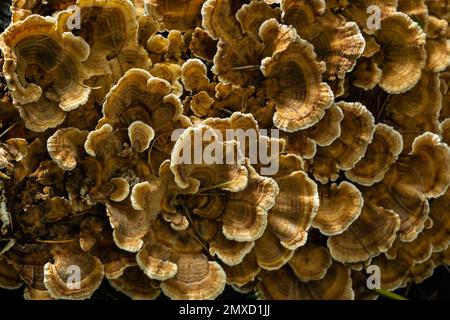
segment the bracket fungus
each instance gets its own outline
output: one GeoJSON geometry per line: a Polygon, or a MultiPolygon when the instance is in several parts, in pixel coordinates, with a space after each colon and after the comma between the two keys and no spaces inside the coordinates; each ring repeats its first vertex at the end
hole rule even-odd
{"type": "Polygon", "coordinates": [[[256,294],[259,299],[373,299],[379,295],[366,287],[366,274],[372,264],[380,267],[382,288],[390,291],[427,280],[439,266],[449,265],[450,225],[450,42],[448,1],[410,0],[144,0],[13,0],[11,24],[0,34],[0,244],[0,288],[23,290],[24,299],[90,299],[102,283],[133,299],[221,299],[228,285],[241,294],[256,294]]]}

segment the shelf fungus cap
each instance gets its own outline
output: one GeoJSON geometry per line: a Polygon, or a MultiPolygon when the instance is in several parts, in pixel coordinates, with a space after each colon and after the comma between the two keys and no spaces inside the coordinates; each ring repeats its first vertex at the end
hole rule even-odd
{"type": "Polygon", "coordinates": [[[286,266],[278,270],[268,273],[262,279],[258,286],[258,288],[264,298],[271,300],[275,299],[284,300],[350,300],[354,299],[354,293],[352,287],[351,273],[349,269],[337,262],[333,262],[327,271],[324,277],[319,280],[303,282],[298,279],[290,268],[286,266]]]}
{"type": "Polygon", "coordinates": [[[260,273],[261,269],[257,262],[254,252],[252,252],[245,256],[242,262],[236,265],[232,266],[224,265],[223,268],[226,273],[227,277],[227,284],[235,285],[239,287],[242,287],[254,281],[257,275],[260,273]]]}
{"type": "Polygon", "coordinates": [[[427,57],[425,47],[426,39],[426,35],[422,30],[420,26],[407,15],[401,12],[397,12],[382,20],[381,29],[375,34],[377,42],[381,45],[384,57],[382,67],[383,73],[380,82],[380,87],[389,93],[396,94],[406,92],[415,86],[419,80],[426,63],[427,57]]]}
{"type": "Polygon", "coordinates": [[[183,190],[190,187],[201,188],[208,190],[218,188],[226,191],[235,192],[241,191],[247,186],[248,180],[248,173],[247,168],[243,165],[244,161],[237,141],[227,141],[223,142],[219,139],[217,131],[205,125],[201,125],[193,127],[187,128],[178,138],[172,150],[170,168],[174,176],[175,183],[183,190]]]}
{"type": "Polygon", "coordinates": [[[12,266],[14,265],[9,264],[4,257],[0,257],[0,288],[5,289],[14,290],[20,288],[23,284],[23,282],[20,277],[20,273],[12,266]]]}
{"type": "MultiPolygon", "coordinates": [[[[294,40],[274,51],[271,56],[263,59],[261,63],[261,71],[266,78],[265,83],[266,92],[270,99],[276,106],[276,112],[273,119],[275,126],[282,130],[291,132],[310,127],[317,123],[324,115],[324,110],[332,105],[334,96],[329,85],[322,81],[322,73],[326,71],[325,63],[318,60],[313,45],[297,36],[294,40]]],[[[276,20],[272,19],[263,23],[260,29],[260,35],[264,42],[274,40],[269,35],[273,34],[272,28],[281,33],[286,26],[280,25],[276,20]]]]}
{"type": "Polygon", "coordinates": [[[340,234],[328,238],[327,245],[334,260],[344,263],[354,263],[364,261],[379,254],[387,251],[393,244],[400,226],[400,217],[394,211],[377,206],[374,204],[366,201],[363,207],[360,215],[357,220],[350,225],[347,230],[340,234]]]}
{"type": "Polygon", "coordinates": [[[448,145],[442,141],[438,135],[430,132],[426,132],[415,139],[412,145],[412,150],[410,153],[409,164],[417,170],[418,170],[423,180],[423,187],[427,197],[432,198],[436,198],[444,194],[450,184],[450,149],[448,145]]]}
{"type": "Polygon", "coordinates": [[[242,242],[254,241],[260,237],[266,228],[267,224],[268,211],[274,206],[279,190],[277,183],[271,178],[261,176],[249,165],[247,166],[248,174],[248,182],[246,188],[239,192],[230,192],[226,208],[222,217],[223,226],[222,231],[227,239],[242,242]]]}
{"type": "Polygon", "coordinates": [[[168,279],[172,278],[177,274],[178,270],[178,266],[176,262],[175,256],[171,249],[164,244],[154,243],[156,242],[150,242],[145,245],[138,253],[136,257],[137,262],[139,266],[142,270],[150,279],[154,279],[160,281],[164,281],[168,279]]]}
{"type": "Polygon", "coordinates": [[[332,263],[332,259],[328,249],[324,247],[319,246],[312,243],[308,243],[296,250],[293,256],[288,263],[290,267],[299,280],[306,282],[314,280],[319,280],[323,278],[326,274],[328,269],[332,263]]]}
{"type": "Polygon", "coordinates": [[[401,256],[395,259],[388,259],[385,255],[381,255],[372,260],[371,264],[380,267],[381,283],[381,288],[388,290],[394,290],[405,286],[405,281],[409,275],[414,266],[414,262],[412,259],[408,259],[401,256]]]}
{"type": "Polygon", "coordinates": [[[327,70],[323,76],[330,81],[335,81],[339,79],[344,79],[347,73],[352,71],[357,61],[364,51],[365,47],[365,40],[358,26],[355,22],[348,22],[341,16],[335,14],[328,10],[324,15],[320,17],[318,23],[311,26],[311,31],[304,37],[313,45],[318,56],[319,60],[325,61],[327,70]]]}
{"type": "Polygon", "coordinates": [[[342,110],[334,103],[330,108],[326,109],[324,117],[315,125],[308,129],[307,128],[307,133],[308,137],[316,142],[320,146],[328,146],[338,138],[341,134],[341,122],[344,117],[342,110]]]}
{"type": "Polygon", "coordinates": [[[88,299],[97,290],[101,283],[104,275],[104,269],[102,264],[99,259],[89,254],[81,251],[64,248],[59,248],[54,251],[54,263],[48,262],[44,267],[44,283],[53,298],[60,299],[88,299]]]}
{"type": "Polygon", "coordinates": [[[352,181],[365,186],[370,186],[377,182],[381,181],[384,177],[386,172],[390,169],[391,165],[397,160],[399,155],[403,149],[403,142],[401,134],[393,128],[383,123],[378,123],[375,127],[373,139],[369,145],[363,158],[357,163],[353,169],[345,172],[346,177],[352,181]]]}
{"type": "Polygon", "coordinates": [[[224,236],[222,232],[218,232],[214,238],[210,242],[209,251],[211,255],[216,256],[227,266],[235,266],[240,264],[247,256],[253,249],[255,245],[255,241],[240,242],[229,240],[224,236]]]}
{"type": "Polygon", "coordinates": [[[84,146],[86,153],[93,157],[97,157],[97,150],[101,149],[101,143],[109,137],[113,132],[113,128],[110,124],[106,124],[100,127],[100,128],[90,132],[89,133],[84,144],[84,146]]]}
{"type": "Polygon", "coordinates": [[[255,253],[257,261],[261,268],[268,270],[276,270],[280,268],[288,262],[292,257],[295,251],[294,250],[290,250],[285,247],[280,243],[280,239],[269,229],[271,228],[266,228],[264,233],[255,243],[255,253]]]}
{"type": "Polygon", "coordinates": [[[181,70],[181,78],[183,83],[186,90],[196,93],[205,90],[209,90],[210,82],[207,76],[207,68],[205,64],[201,60],[197,59],[189,59],[182,65],[181,70]]]}
{"type": "Polygon", "coordinates": [[[294,250],[306,243],[310,227],[319,207],[319,198],[316,183],[308,177],[306,173],[302,171],[295,171],[286,175],[275,178],[280,191],[275,200],[275,204],[269,212],[268,223],[268,227],[279,240],[281,245],[290,250],[294,250]]]}
{"type": "Polygon", "coordinates": [[[51,158],[57,163],[60,168],[66,171],[70,171],[75,168],[79,159],[84,152],[83,147],[88,135],[88,131],[83,130],[83,131],[76,128],[65,128],[59,129],[47,140],[47,149],[51,158]]]}
{"type": "Polygon", "coordinates": [[[175,277],[161,283],[161,289],[163,293],[171,299],[180,300],[210,300],[214,299],[222,293],[226,284],[226,274],[222,267],[216,262],[209,261],[204,254],[196,254],[184,253],[179,255],[177,259],[178,271],[175,277]]]}
{"type": "Polygon", "coordinates": [[[13,24],[2,34],[0,41],[0,47],[4,55],[3,71],[14,102],[19,110],[27,128],[40,132],[56,127],[64,121],[66,113],[79,107],[88,101],[91,89],[82,84],[89,76],[82,63],[86,60],[90,52],[88,44],[83,40],[70,33],[59,33],[56,29],[55,18],[32,15],[23,20],[13,24]]]}
{"type": "Polygon", "coordinates": [[[141,270],[138,266],[132,266],[125,269],[123,273],[119,278],[113,279],[108,279],[109,284],[117,291],[122,293],[134,300],[154,300],[160,295],[161,291],[159,289],[152,287],[152,280],[147,277],[141,270]]]}
{"type": "Polygon", "coordinates": [[[346,181],[342,181],[339,185],[335,184],[319,186],[320,204],[317,214],[312,223],[313,227],[318,228],[322,234],[330,236],[343,233],[359,216],[364,202],[361,192],[352,184],[346,181]]]}
{"type": "Polygon", "coordinates": [[[147,2],[148,10],[155,16],[156,20],[162,24],[162,29],[169,30],[173,29],[183,31],[187,31],[201,25],[202,18],[201,13],[201,8],[205,0],[176,1],[166,0],[151,0],[147,2]]]}
{"type": "Polygon", "coordinates": [[[358,102],[352,103],[342,101],[337,103],[337,106],[343,111],[344,117],[341,123],[341,134],[334,142],[327,146],[318,148],[317,154],[311,167],[314,177],[322,183],[326,183],[330,180],[335,181],[338,176],[339,170],[350,170],[362,159],[366,152],[367,147],[372,140],[375,128],[375,120],[372,114],[365,106],[358,102]]]}
{"type": "Polygon", "coordinates": [[[138,152],[141,153],[148,149],[152,140],[154,139],[155,133],[152,127],[145,123],[141,121],[134,121],[128,128],[128,136],[130,140],[132,148],[138,152]]]}
{"type": "Polygon", "coordinates": [[[156,215],[161,209],[161,202],[163,190],[156,182],[146,182],[148,181],[135,184],[132,189],[131,196],[131,201],[132,205],[135,210],[147,210],[152,215],[156,215]]]}
{"type": "Polygon", "coordinates": [[[155,212],[159,212],[155,208],[145,207],[144,210],[135,210],[132,205],[130,199],[126,199],[125,201],[112,203],[108,202],[105,203],[106,207],[106,211],[110,221],[110,223],[113,228],[113,240],[120,249],[131,252],[136,252],[140,250],[144,244],[144,238],[151,228],[152,223],[156,216],[155,212]]]}
{"type": "Polygon", "coordinates": [[[119,202],[125,200],[128,196],[130,192],[130,187],[129,183],[125,178],[119,177],[113,177],[115,178],[111,178],[109,182],[114,186],[114,190],[109,196],[109,197],[112,201],[119,202]]]}
{"type": "Polygon", "coordinates": [[[280,5],[283,13],[282,18],[286,24],[294,26],[300,34],[302,36],[304,36],[304,32],[317,22],[322,15],[326,13],[326,2],[323,0],[304,0],[300,1],[294,0],[280,0],[280,5]]]}

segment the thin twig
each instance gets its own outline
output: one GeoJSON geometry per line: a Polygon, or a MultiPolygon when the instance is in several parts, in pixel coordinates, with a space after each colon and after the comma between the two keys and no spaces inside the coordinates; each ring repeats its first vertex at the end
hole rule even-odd
{"type": "Polygon", "coordinates": [[[381,289],[374,289],[373,291],[380,295],[389,299],[396,300],[409,300],[404,297],[400,295],[393,292],[387,291],[389,290],[381,289]]]}

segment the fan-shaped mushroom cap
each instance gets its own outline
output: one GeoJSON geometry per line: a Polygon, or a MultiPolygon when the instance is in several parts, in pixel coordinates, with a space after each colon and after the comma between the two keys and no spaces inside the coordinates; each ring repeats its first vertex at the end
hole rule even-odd
{"type": "Polygon", "coordinates": [[[70,33],[61,34],[56,31],[54,19],[49,17],[45,18],[37,15],[33,15],[12,25],[1,35],[0,46],[5,58],[3,66],[3,71],[14,101],[17,106],[26,125],[31,130],[40,132],[59,125],[64,121],[66,112],[73,110],[87,102],[91,89],[83,85],[83,81],[87,79],[88,75],[82,64],[89,54],[89,46],[81,39],[70,33]]]}
{"type": "Polygon", "coordinates": [[[317,212],[319,205],[319,199],[317,189],[317,185],[302,171],[295,171],[284,176],[277,177],[275,180],[278,185],[280,192],[275,200],[275,204],[269,213],[268,222],[268,227],[279,239],[281,245],[290,250],[294,250],[306,243],[307,239],[308,231],[317,212]]]}
{"type": "Polygon", "coordinates": [[[189,47],[194,56],[203,59],[207,61],[212,61],[217,50],[217,41],[213,39],[206,30],[196,27],[193,32],[189,47]]]}
{"type": "Polygon", "coordinates": [[[432,39],[427,39],[426,47],[427,53],[427,62],[425,70],[430,70],[434,72],[440,72],[445,70],[450,64],[450,43],[449,39],[443,37],[436,40],[432,39]]]}
{"type": "Polygon", "coordinates": [[[432,276],[436,267],[436,266],[433,260],[427,260],[426,262],[419,264],[414,265],[410,272],[410,278],[415,282],[413,283],[419,284],[421,283],[432,276]]]}
{"type": "Polygon", "coordinates": [[[19,273],[12,265],[8,263],[4,257],[0,257],[0,288],[4,289],[8,289],[12,290],[20,288],[23,284],[23,282],[20,278],[20,274],[19,273]]]}
{"type": "Polygon", "coordinates": [[[291,260],[288,262],[290,267],[293,271],[297,278],[301,281],[306,282],[314,280],[319,280],[323,278],[326,274],[328,269],[332,264],[332,260],[329,252],[327,248],[316,245],[312,243],[308,243],[296,250],[291,260]]]}
{"type": "Polygon", "coordinates": [[[388,250],[391,246],[396,238],[396,234],[400,226],[400,217],[393,211],[377,206],[372,203],[365,201],[362,211],[358,219],[349,226],[348,229],[341,234],[332,236],[328,239],[327,244],[331,254],[334,259],[343,263],[348,262],[352,263],[366,260],[388,250]]]}
{"type": "Polygon", "coordinates": [[[201,60],[197,59],[189,59],[182,65],[181,70],[181,76],[185,89],[195,93],[197,93],[203,90],[209,90],[210,85],[210,81],[207,76],[207,68],[205,64],[201,60]]]}
{"type": "Polygon", "coordinates": [[[368,27],[367,22],[371,14],[373,14],[373,10],[368,12],[367,8],[372,5],[380,9],[381,19],[381,26],[386,18],[390,16],[395,13],[398,5],[398,0],[353,0],[344,2],[338,1],[340,6],[342,2],[343,9],[342,13],[348,20],[357,22],[358,26],[367,34],[372,34],[376,32],[376,29],[370,28],[368,27]]]}
{"type": "Polygon", "coordinates": [[[104,271],[103,266],[99,259],[87,253],[71,248],[61,247],[54,250],[53,254],[54,258],[54,263],[48,262],[44,267],[44,282],[45,286],[49,291],[53,298],[60,299],[88,299],[100,285],[104,275],[104,271]]]}
{"type": "Polygon", "coordinates": [[[439,89],[439,74],[431,72],[423,72],[419,82],[413,89],[403,94],[397,95],[392,95],[386,104],[386,109],[389,114],[388,120],[392,123],[397,130],[402,134],[404,143],[403,153],[410,152],[412,143],[417,136],[427,131],[439,133],[439,124],[438,119],[443,100],[442,99],[442,94],[439,89]]]}
{"type": "MultiPolygon", "coordinates": [[[[144,245],[143,238],[148,232],[152,224],[152,222],[159,210],[158,206],[147,206],[148,200],[147,195],[153,193],[148,191],[144,188],[136,192],[133,187],[131,199],[117,203],[112,203],[106,202],[106,211],[113,229],[113,235],[116,245],[120,248],[127,251],[134,252],[138,251],[144,245]],[[132,200],[136,204],[142,205],[143,209],[139,210],[133,209],[132,200]],[[144,194],[137,195],[137,192],[142,193],[144,194]]],[[[141,189],[140,184],[134,186],[138,189],[141,189]]],[[[155,204],[159,204],[159,202],[152,199],[155,204]]],[[[156,190],[154,194],[159,193],[156,190]]]]}
{"type": "Polygon", "coordinates": [[[146,238],[146,243],[138,253],[136,257],[138,265],[149,278],[162,281],[172,278],[177,274],[178,270],[177,258],[179,253],[190,253],[201,254],[202,247],[193,237],[189,236],[188,231],[178,231],[171,229],[166,222],[156,219],[153,223],[153,228],[146,238]]]}
{"type": "Polygon", "coordinates": [[[0,169],[5,169],[10,170],[15,167],[14,162],[19,162],[25,159],[27,155],[29,147],[28,143],[25,139],[17,138],[8,139],[8,140],[0,145],[0,169]]]}
{"type": "Polygon", "coordinates": [[[429,212],[429,204],[424,194],[420,176],[417,171],[411,169],[406,166],[396,165],[387,173],[385,178],[374,190],[377,203],[383,207],[391,209],[397,213],[400,217],[401,223],[399,231],[399,236],[402,241],[411,241],[416,238],[418,234],[422,231],[429,212]]]}
{"type": "Polygon", "coordinates": [[[365,186],[370,186],[383,179],[385,174],[397,159],[403,148],[402,136],[396,130],[389,126],[379,122],[375,127],[373,139],[367,148],[365,156],[356,164],[354,168],[349,171],[345,172],[346,177],[352,181],[365,186]]]}
{"type": "Polygon", "coordinates": [[[344,117],[342,110],[334,103],[330,108],[326,109],[324,117],[315,125],[308,129],[308,136],[316,142],[320,146],[327,146],[337,139],[341,134],[341,129],[340,125],[342,120],[344,117]]]}
{"type": "Polygon", "coordinates": [[[392,246],[385,254],[388,259],[395,259],[400,256],[405,259],[409,259],[415,263],[422,263],[430,259],[432,254],[433,249],[433,245],[429,240],[429,238],[426,232],[421,232],[417,238],[410,242],[406,242],[396,241],[392,246]]]}
{"type": "MultiPolygon", "coordinates": [[[[261,64],[261,70],[266,78],[265,83],[268,96],[275,105],[277,111],[274,116],[273,122],[278,128],[290,132],[307,128],[317,123],[324,115],[324,110],[331,106],[333,99],[333,94],[329,86],[322,81],[322,74],[325,70],[324,62],[319,62],[311,44],[297,36],[294,41],[287,44],[282,48],[274,51],[271,57],[264,58],[261,64]]],[[[287,27],[279,24],[276,20],[272,19],[263,23],[260,29],[260,35],[263,42],[271,43],[274,33],[283,33],[287,27]]]]}
{"type": "Polygon", "coordinates": [[[225,41],[231,40],[235,37],[242,37],[242,35],[239,24],[234,15],[237,10],[232,7],[232,1],[228,0],[207,0],[203,5],[201,12],[203,17],[202,24],[204,29],[215,39],[221,38],[225,41]]]}
{"type": "Polygon", "coordinates": [[[114,190],[109,196],[109,197],[112,201],[119,202],[125,200],[128,196],[130,191],[130,187],[129,182],[124,178],[120,177],[116,177],[109,180],[114,186],[114,190]]]}
{"type": "Polygon", "coordinates": [[[164,62],[166,63],[157,63],[150,69],[150,73],[155,77],[168,81],[171,85],[171,93],[178,97],[180,97],[183,93],[183,87],[179,81],[181,78],[181,66],[175,63],[164,62]]]}
{"type": "Polygon", "coordinates": [[[226,281],[226,275],[221,266],[216,262],[211,262],[202,254],[181,253],[177,258],[178,271],[175,277],[161,283],[161,289],[165,295],[172,299],[181,300],[179,299],[204,300],[214,299],[224,291],[226,281]]]}
{"type": "MultiPolygon", "coordinates": [[[[319,59],[326,62],[326,70],[324,77],[332,81],[344,78],[346,73],[352,70],[357,60],[363,52],[365,47],[365,42],[364,38],[355,22],[347,22],[341,15],[337,15],[327,10],[325,14],[320,16],[317,21],[306,27],[299,30],[295,23],[294,25],[301,36],[310,42],[314,47],[319,59]]],[[[288,24],[292,24],[289,20],[283,19],[288,24]]]]}
{"type": "Polygon", "coordinates": [[[90,251],[98,242],[103,236],[102,232],[104,228],[104,221],[98,217],[94,216],[88,216],[80,223],[79,242],[80,249],[86,252],[90,251]]]}
{"type": "Polygon", "coordinates": [[[354,293],[352,287],[352,283],[350,275],[350,270],[338,263],[334,262],[328,269],[325,275],[321,280],[311,281],[305,283],[298,280],[293,272],[287,267],[268,273],[262,280],[258,287],[265,299],[298,300],[346,300],[354,298],[354,293]]]}
{"type": "Polygon", "coordinates": [[[281,245],[279,238],[268,228],[267,228],[261,237],[256,241],[255,246],[255,253],[257,260],[258,264],[264,269],[269,270],[276,270],[280,268],[288,262],[292,257],[294,253],[294,250],[290,250],[281,245]]]}
{"type": "Polygon", "coordinates": [[[157,183],[153,182],[142,182],[134,185],[131,194],[131,201],[132,205],[135,210],[147,210],[150,215],[156,215],[161,209],[161,203],[162,192],[159,187],[157,183]]]}
{"type": "Polygon", "coordinates": [[[341,130],[340,124],[343,118],[342,110],[334,103],[330,108],[326,109],[324,117],[317,123],[313,126],[307,129],[289,133],[282,132],[281,137],[286,140],[286,151],[294,153],[305,159],[309,159],[313,158],[317,150],[317,145],[322,146],[327,146],[329,145],[340,136],[341,130]]]}
{"type": "Polygon", "coordinates": [[[242,287],[250,283],[254,280],[261,270],[261,269],[257,262],[254,252],[249,253],[251,254],[246,255],[242,262],[234,266],[230,266],[224,265],[223,267],[227,277],[227,284],[235,285],[239,287],[242,287]]]}
{"type": "Polygon", "coordinates": [[[281,15],[281,10],[278,8],[273,8],[265,3],[261,1],[252,1],[248,4],[244,4],[236,13],[236,17],[240,25],[241,29],[246,36],[251,38],[253,41],[258,42],[260,41],[259,36],[259,30],[263,22],[271,18],[279,19],[281,15]]]}
{"type": "Polygon", "coordinates": [[[210,243],[210,249],[209,247],[210,254],[215,255],[226,265],[230,266],[234,266],[238,265],[243,262],[246,256],[251,252],[255,245],[255,241],[239,242],[227,239],[222,233],[218,233],[215,237],[210,243]]]}
{"type": "Polygon", "coordinates": [[[47,289],[44,285],[44,270],[43,266],[28,265],[25,268],[21,268],[21,276],[24,280],[28,287],[25,288],[23,296],[25,300],[55,300],[47,289]]]}
{"type": "Polygon", "coordinates": [[[175,182],[182,190],[191,186],[200,187],[207,190],[213,188],[219,188],[223,190],[235,192],[243,190],[246,186],[248,181],[248,176],[247,169],[242,164],[242,155],[235,141],[227,142],[229,141],[221,142],[218,138],[216,132],[206,125],[192,127],[187,129],[179,136],[172,151],[170,168],[174,175],[175,182]],[[213,151],[218,149],[222,150],[220,154],[215,154],[215,160],[210,158],[212,154],[206,154],[205,150],[213,151]],[[203,158],[204,154],[209,159],[198,159],[199,156],[203,158]],[[208,164],[204,161],[213,162],[208,164]]]}
{"type": "Polygon", "coordinates": [[[51,257],[49,250],[49,246],[46,244],[28,244],[24,245],[14,244],[4,255],[8,263],[11,263],[14,268],[20,274],[20,278],[25,282],[26,286],[24,293],[24,298],[27,300],[51,300],[52,298],[44,285],[44,265],[51,257]]]}
{"type": "Polygon", "coordinates": [[[201,8],[205,0],[184,1],[162,0],[152,0],[148,1],[148,8],[151,12],[162,25],[162,29],[169,30],[174,29],[182,31],[187,31],[201,25],[201,13],[200,15],[201,8]]]}
{"type": "Polygon", "coordinates": [[[141,270],[138,266],[133,266],[125,269],[123,273],[119,278],[113,279],[108,279],[109,284],[116,290],[126,295],[134,300],[154,300],[160,295],[160,291],[152,286],[152,280],[147,277],[141,270]]]}
{"type": "Polygon", "coordinates": [[[77,161],[82,154],[84,144],[88,134],[88,131],[82,131],[76,128],[64,128],[56,131],[47,141],[47,149],[51,158],[56,162],[61,169],[68,171],[72,170],[77,166],[77,161]]]}
{"type": "Polygon", "coordinates": [[[86,153],[93,157],[102,156],[102,147],[104,142],[110,138],[113,134],[113,127],[108,124],[101,126],[100,128],[90,132],[89,133],[84,144],[84,146],[86,153]]]}
{"type": "Polygon", "coordinates": [[[149,38],[146,44],[147,51],[148,51],[152,60],[152,61],[156,62],[157,60],[159,63],[168,52],[170,44],[170,40],[164,37],[163,35],[159,34],[155,34],[149,38]]]}
{"type": "Polygon", "coordinates": [[[381,28],[376,34],[377,42],[381,45],[384,56],[383,64],[381,68],[383,72],[379,86],[389,93],[396,94],[406,92],[416,85],[420,78],[422,70],[425,66],[426,60],[425,40],[426,36],[418,24],[416,23],[404,13],[397,12],[384,19],[381,24],[381,28]]]}
{"type": "MultiPolygon", "coordinates": [[[[228,199],[226,208],[222,217],[223,226],[222,231],[227,239],[242,242],[253,241],[260,238],[266,228],[267,222],[268,211],[272,209],[279,197],[279,188],[276,182],[272,179],[258,175],[252,166],[247,165],[248,177],[248,182],[245,190],[238,192],[231,192],[228,199]]],[[[272,210],[269,214],[273,215],[272,210]]]]}
{"type": "Polygon", "coordinates": [[[380,269],[381,281],[381,288],[389,290],[394,290],[405,286],[405,281],[407,277],[412,269],[414,265],[414,261],[410,259],[406,259],[401,256],[394,260],[387,259],[385,255],[381,255],[372,260],[372,265],[377,265],[380,269]]]}
{"type": "MultiPolygon", "coordinates": [[[[136,10],[131,1],[113,0],[78,0],[77,5],[80,11],[81,27],[79,33],[80,37],[84,39],[89,44],[91,51],[85,65],[89,66],[89,72],[94,75],[104,75],[111,72],[111,67],[110,62],[117,61],[122,54],[130,50],[145,53],[144,49],[138,47],[138,30],[139,26],[136,16],[136,10]]],[[[70,31],[68,20],[72,17],[73,11],[67,10],[58,14],[58,27],[61,32],[70,31]]],[[[140,63],[142,59],[134,61],[140,63]]]]}
{"type": "Polygon", "coordinates": [[[322,234],[331,236],[343,233],[359,216],[364,202],[360,191],[351,183],[344,181],[339,184],[333,184],[330,186],[319,186],[320,204],[316,215],[312,223],[313,227],[318,228],[322,234]]]}
{"type": "Polygon", "coordinates": [[[409,157],[409,164],[419,171],[426,196],[432,198],[440,197],[447,189],[450,184],[450,149],[448,145],[441,141],[440,137],[435,134],[427,132],[415,139],[412,145],[412,150],[409,157]]]}
{"type": "Polygon", "coordinates": [[[351,170],[355,165],[366,153],[367,147],[372,140],[375,126],[373,117],[369,110],[359,102],[355,103],[340,102],[336,105],[343,110],[344,117],[341,123],[341,135],[332,143],[328,146],[318,148],[318,152],[314,159],[311,168],[315,178],[324,184],[330,180],[336,180],[338,175],[339,170],[351,170]]]}
{"type": "Polygon", "coordinates": [[[262,159],[258,159],[258,149],[269,154],[272,162],[279,162],[279,155],[284,151],[285,145],[285,140],[273,137],[269,138],[267,133],[260,131],[258,122],[251,113],[234,112],[229,118],[209,118],[202,121],[203,124],[207,125],[213,129],[219,131],[216,133],[226,141],[237,141],[239,144],[239,148],[243,156],[248,159],[254,168],[263,175],[274,175],[274,172],[266,174],[264,166],[268,163],[263,163],[262,159]]]}
{"type": "Polygon", "coordinates": [[[111,90],[107,96],[103,106],[103,114],[104,118],[100,120],[100,124],[108,123],[114,125],[118,124],[124,121],[128,125],[137,120],[140,120],[151,126],[155,131],[159,131],[157,124],[162,126],[168,122],[175,119],[180,116],[182,112],[179,100],[177,102],[170,96],[171,87],[170,83],[165,80],[154,77],[147,71],[140,69],[132,69],[127,72],[111,90]]]}
{"type": "Polygon", "coordinates": [[[311,25],[314,25],[319,18],[321,16],[325,13],[326,9],[326,2],[323,0],[303,0],[299,1],[295,0],[282,0],[280,5],[283,13],[282,18],[286,24],[294,26],[302,37],[305,37],[307,31],[311,25]]]}
{"type": "Polygon", "coordinates": [[[154,139],[155,134],[153,128],[141,121],[135,121],[128,127],[128,135],[132,146],[134,150],[141,153],[148,149],[152,140],[154,139]]]}
{"type": "Polygon", "coordinates": [[[206,116],[211,113],[211,108],[213,105],[215,101],[214,99],[210,97],[208,93],[204,91],[202,91],[192,96],[189,107],[195,115],[201,117],[206,116]]]}
{"type": "Polygon", "coordinates": [[[376,87],[379,83],[381,79],[382,75],[382,71],[374,60],[375,59],[360,58],[357,63],[352,73],[353,82],[352,82],[354,86],[361,88],[365,90],[370,90],[376,87]]]}
{"type": "Polygon", "coordinates": [[[261,76],[258,66],[261,64],[263,46],[258,36],[258,30],[262,23],[271,18],[279,18],[281,10],[272,8],[267,4],[261,1],[255,1],[245,4],[240,7],[241,3],[236,4],[229,0],[215,0],[211,1],[206,1],[202,9],[203,21],[203,26],[213,38],[218,39],[217,51],[214,57],[214,66],[212,70],[218,77],[220,81],[234,83],[239,85],[246,86],[254,82],[256,78],[261,76]],[[226,23],[226,27],[221,26],[226,23]]]}
{"type": "Polygon", "coordinates": [[[91,250],[92,254],[99,258],[103,265],[104,266],[105,278],[110,279],[114,279],[118,278],[123,274],[125,269],[132,266],[136,266],[136,254],[125,251],[118,248],[114,242],[113,236],[110,229],[105,224],[102,230],[101,238],[95,245],[91,250]]]}

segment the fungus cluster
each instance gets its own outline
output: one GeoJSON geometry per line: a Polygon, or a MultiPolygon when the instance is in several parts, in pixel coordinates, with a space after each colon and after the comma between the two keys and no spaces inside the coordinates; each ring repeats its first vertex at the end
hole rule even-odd
{"type": "Polygon", "coordinates": [[[103,281],[133,299],[155,299],[162,294],[172,299],[216,299],[228,284],[239,292],[254,292],[262,299],[369,299],[378,296],[366,286],[367,269],[374,264],[381,269],[381,288],[391,291],[430,277],[437,266],[450,263],[450,90],[450,7],[447,1],[367,0],[185,0],[13,0],[11,23],[0,36],[1,65],[0,144],[0,288],[13,289],[23,287],[25,299],[89,299],[103,281]],[[269,153],[278,170],[268,174],[266,160],[255,156],[250,140],[269,153]],[[370,28],[368,6],[376,6],[380,11],[379,28],[370,28]],[[183,161],[213,150],[215,161],[183,161]],[[243,140],[227,132],[256,132],[243,140]],[[263,130],[280,133],[264,135],[263,130]]]}

